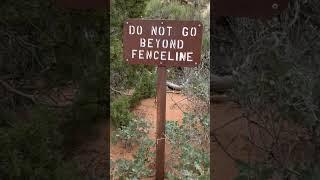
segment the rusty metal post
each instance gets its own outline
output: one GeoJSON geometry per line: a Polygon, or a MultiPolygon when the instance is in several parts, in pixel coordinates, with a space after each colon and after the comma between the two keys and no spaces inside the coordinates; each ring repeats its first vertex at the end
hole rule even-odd
{"type": "Polygon", "coordinates": [[[157,73],[157,113],[156,134],[156,180],[162,180],[164,179],[165,159],[165,132],[166,112],[166,75],[167,77],[166,67],[162,66],[158,66],[157,73]]]}

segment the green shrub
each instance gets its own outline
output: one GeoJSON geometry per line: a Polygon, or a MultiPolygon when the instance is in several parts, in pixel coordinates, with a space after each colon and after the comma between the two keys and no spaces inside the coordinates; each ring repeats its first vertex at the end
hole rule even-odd
{"type": "Polygon", "coordinates": [[[120,127],[128,125],[131,120],[133,119],[133,115],[130,111],[130,105],[129,100],[131,99],[127,96],[120,96],[112,101],[111,106],[111,120],[114,126],[116,127],[120,127]]]}
{"type": "MultiPolygon", "coordinates": [[[[111,71],[110,86],[113,90],[111,92],[112,101],[111,106],[111,116],[112,122],[115,127],[119,127],[127,125],[132,118],[132,114],[130,113],[130,109],[134,107],[141,99],[147,98],[153,96],[155,90],[154,87],[154,75],[149,73],[150,67],[143,65],[129,65],[123,60],[122,51],[122,30],[123,24],[126,19],[133,18],[139,18],[144,15],[145,7],[149,0],[113,0],[111,3],[113,8],[111,8],[111,45],[110,49],[111,71]],[[129,90],[133,90],[134,94],[130,97],[118,97],[122,95],[119,91],[126,91],[129,90]]],[[[151,69],[155,69],[152,66],[151,69]]]]}
{"type": "Polygon", "coordinates": [[[132,96],[121,95],[113,99],[111,105],[111,116],[112,122],[115,127],[120,127],[128,125],[128,124],[132,119],[134,117],[132,113],[130,112],[132,108],[138,104],[140,100],[148,98],[155,96],[156,87],[155,86],[155,74],[152,73],[147,70],[143,70],[139,75],[138,82],[133,86],[134,90],[134,92],[132,96]]]}
{"type": "Polygon", "coordinates": [[[136,85],[134,89],[134,93],[133,94],[131,98],[130,96],[130,106],[133,107],[137,104],[140,100],[148,98],[155,96],[156,91],[155,80],[155,74],[150,72],[146,70],[141,73],[141,77],[139,81],[136,85]]]}
{"type": "Polygon", "coordinates": [[[126,148],[130,148],[135,144],[139,144],[142,139],[148,135],[149,129],[150,126],[148,122],[142,119],[134,119],[130,121],[129,121],[128,125],[117,129],[117,131],[112,134],[112,141],[114,144],[118,142],[120,142],[124,144],[126,148]]]}
{"type": "MultiPolygon", "coordinates": [[[[209,132],[208,127],[209,117],[205,115],[203,116],[198,116],[190,114],[184,114],[183,124],[181,126],[175,121],[167,121],[166,126],[166,140],[170,143],[172,150],[171,156],[179,159],[178,161],[172,162],[167,162],[171,170],[174,169],[174,172],[168,172],[166,176],[170,179],[209,179],[209,138],[208,134],[209,132]]],[[[150,148],[154,146],[154,142],[147,137],[149,126],[147,122],[142,119],[139,119],[130,121],[128,126],[118,129],[113,135],[112,139],[113,143],[122,142],[125,146],[130,147],[134,144],[140,144],[139,149],[135,155],[133,160],[127,160],[121,159],[113,162],[112,166],[113,170],[112,173],[116,178],[125,179],[139,179],[148,176],[152,171],[148,165],[150,164],[153,153],[150,148]]]]}
{"type": "MultiPolygon", "coordinates": [[[[110,38],[111,36],[110,58],[110,62],[111,62],[110,66],[111,70],[110,76],[111,76],[110,80],[110,84],[112,88],[119,90],[123,90],[130,89],[135,86],[139,79],[139,73],[145,70],[145,65],[128,65],[124,60],[122,54],[122,32],[123,24],[126,19],[133,18],[139,18],[143,16],[145,7],[148,0],[112,0],[111,3],[112,8],[111,9],[111,14],[110,18],[111,24],[110,30],[111,30],[110,38]]],[[[112,97],[115,94],[111,93],[112,97]]]]}
{"type": "Polygon", "coordinates": [[[172,146],[172,156],[179,157],[179,162],[169,162],[170,166],[176,171],[172,172],[168,172],[168,177],[171,179],[209,179],[209,138],[208,140],[209,129],[208,124],[209,120],[209,116],[197,116],[190,114],[184,113],[183,123],[180,127],[177,122],[173,121],[168,121],[166,124],[166,133],[167,139],[172,146]]]}
{"type": "Polygon", "coordinates": [[[162,19],[183,20],[199,20],[200,18],[200,9],[197,11],[195,7],[191,5],[185,5],[180,2],[176,1],[172,2],[164,2],[160,0],[151,0],[147,5],[146,7],[145,14],[146,17],[154,19],[162,19]]]}
{"type": "Polygon", "coordinates": [[[151,175],[152,171],[148,166],[150,164],[151,160],[154,156],[154,155],[150,150],[150,148],[154,146],[156,144],[154,142],[146,137],[141,140],[141,143],[139,148],[137,152],[134,156],[134,160],[126,160],[122,159],[118,160],[113,163],[114,171],[114,178],[124,180],[137,180],[147,176],[151,175]]]}
{"type": "MultiPolygon", "coordinates": [[[[250,171],[244,169],[241,175],[242,179],[268,179],[258,176],[273,168],[271,175],[277,176],[277,179],[308,179],[312,174],[316,176],[319,172],[315,167],[319,167],[319,152],[320,128],[319,117],[320,113],[319,109],[320,101],[319,91],[320,83],[319,79],[320,75],[319,70],[319,47],[320,49],[318,30],[314,27],[319,25],[316,20],[320,14],[319,9],[320,5],[319,1],[289,1],[289,7],[280,15],[266,21],[261,21],[257,19],[241,18],[229,18],[228,20],[233,36],[226,36],[228,40],[232,40],[230,44],[225,44],[224,49],[228,49],[232,58],[233,73],[236,82],[230,94],[238,101],[247,117],[253,117],[259,126],[259,130],[270,132],[270,140],[272,144],[266,141],[261,143],[263,146],[263,156],[269,157],[261,160],[263,165],[256,162],[250,162],[250,171]],[[285,141],[291,145],[296,144],[308,144],[309,148],[305,148],[294,153],[289,153],[283,145],[285,141]],[[296,153],[309,154],[312,158],[308,158],[304,157],[296,161],[296,153]],[[286,153],[285,161],[279,161],[278,157],[282,157],[286,153]],[[300,138],[296,138],[296,133],[302,131],[300,138]],[[277,128],[279,132],[272,131],[277,128]],[[250,175],[244,175],[246,171],[250,175]]],[[[257,145],[253,147],[259,149],[257,145]]]]}

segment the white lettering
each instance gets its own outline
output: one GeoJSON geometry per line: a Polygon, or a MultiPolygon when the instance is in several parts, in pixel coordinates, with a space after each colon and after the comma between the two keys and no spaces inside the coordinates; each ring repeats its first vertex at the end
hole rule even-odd
{"type": "Polygon", "coordinates": [[[140,38],[140,47],[145,47],[146,46],[146,42],[145,38],[140,38]]]}
{"type": "Polygon", "coordinates": [[[159,59],[159,51],[154,51],[154,58],[155,60],[159,59]],[[157,53],[157,58],[155,54],[157,53]]]}
{"type": "Polygon", "coordinates": [[[165,32],[165,31],[164,27],[159,27],[158,31],[159,33],[159,35],[163,36],[165,32]]]}
{"type": "Polygon", "coordinates": [[[138,26],[137,29],[137,34],[140,35],[142,34],[142,26],[138,26]]]}
{"type": "Polygon", "coordinates": [[[185,61],[186,59],[186,53],[184,52],[179,52],[179,61],[185,61]]]}
{"type": "Polygon", "coordinates": [[[194,27],[192,27],[190,31],[190,35],[192,36],[196,36],[197,32],[196,28],[194,27]]]}
{"type": "Polygon", "coordinates": [[[171,56],[171,52],[169,50],[168,55],[168,60],[170,61],[174,61],[174,60],[171,56]]]}
{"type": "Polygon", "coordinates": [[[152,43],[153,39],[148,39],[148,48],[153,48],[152,43]]]}
{"type": "Polygon", "coordinates": [[[166,52],[165,51],[161,51],[161,60],[166,60],[165,55],[166,52]]]}
{"type": "Polygon", "coordinates": [[[162,41],[162,48],[168,48],[168,39],[167,41],[166,39],[162,41]]]}
{"type": "Polygon", "coordinates": [[[131,56],[132,60],[134,58],[137,52],[136,48],[135,50],[134,48],[131,52],[132,55],[131,56]]]}
{"type": "Polygon", "coordinates": [[[157,35],[157,26],[152,26],[151,29],[151,35],[157,35]]]}
{"type": "Polygon", "coordinates": [[[131,25],[129,27],[129,34],[132,35],[135,33],[135,27],[131,25]]]}
{"type": "Polygon", "coordinates": [[[151,51],[147,51],[146,54],[146,59],[152,59],[152,55],[151,51]]]}
{"type": "Polygon", "coordinates": [[[177,44],[177,48],[180,49],[182,49],[184,45],[184,41],[180,40],[178,40],[177,44]]]}
{"type": "Polygon", "coordinates": [[[183,27],[182,30],[182,35],[185,36],[190,36],[188,35],[192,36],[196,36],[197,32],[197,31],[196,27],[191,27],[190,29],[187,27],[183,27]]]}
{"type": "Polygon", "coordinates": [[[194,53],[192,52],[187,52],[187,61],[193,61],[192,57],[190,56],[194,53]]]}
{"type": "Polygon", "coordinates": [[[183,27],[182,30],[182,35],[184,36],[188,36],[188,31],[187,33],[188,28],[187,27],[183,27]]]}
{"type": "Polygon", "coordinates": [[[137,58],[140,60],[150,60],[173,61],[177,61],[190,62],[194,61],[193,58],[194,52],[188,51],[190,52],[180,51],[174,51],[176,52],[168,51],[150,50],[146,50],[142,49],[138,50],[137,49],[133,49],[132,51],[131,49],[131,55],[132,59],[137,58]]]}
{"type": "Polygon", "coordinates": [[[168,36],[171,36],[171,31],[172,27],[171,26],[167,26],[168,32],[168,36]]]}
{"type": "Polygon", "coordinates": [[[156,45],[158,49],[160,46],[160,39],[156,39],[156,45]]]}
{"type": "Polygon", "coordinates": [[[171,29],[172,31],[172,27],[170,26],[162,27],[164,26],[157,27],[159,26],[152,26],[151,29],[151,35],[158,35],[162,36],[166,34],[166,35],[171,36],[172,32],[171,29]]]}
{"type": "Polygon", "coordinates": [[[176,40],[170,40],[170,45],[169,45],[171,49],[176,48],[176,40]]]}
{"type": "Polygon", "coordinates": [[[144,59],[143,56],[143,54],[144,50],[139,50],[139,59],[144,59]]]}
{"type": "Polygon", "coordinates": [[[129,28],[129,33],[130,35],[134,35],[136,33],[139,35],[143,34],[142,33],[142,26],[138,26],[136,27],[132,25],[130,25],[129,28]]]}

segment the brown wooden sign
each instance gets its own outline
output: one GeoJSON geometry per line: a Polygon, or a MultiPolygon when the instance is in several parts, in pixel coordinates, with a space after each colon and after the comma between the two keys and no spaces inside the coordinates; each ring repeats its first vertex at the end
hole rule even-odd
{"type": "Polygon", "coordinates": [[[124,59],[130,64],[146,64],[164,66],[168,67],[173,66],[193,67],[200,64],[201,52],[202,36],[203,24],[199,21],[186,21],[164,20],[148,20],[132,19],[124,22],[123,33],[123,43],[124,59]]]}
{"type": "Polygon", "coordinates": [[[213,6],[213,16],[231,16],[248,17],[269,18],[280,13],[282,11],[288,7],[288,1],[290,0],[213,0],[212,3],[213,3],[212,8],[213,6]]]}

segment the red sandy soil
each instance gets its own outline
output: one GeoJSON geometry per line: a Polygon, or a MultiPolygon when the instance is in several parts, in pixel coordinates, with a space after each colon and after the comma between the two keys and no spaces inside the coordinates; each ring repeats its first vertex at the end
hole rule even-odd
{"type": "MultiPolygon", "coordinates": [[[[211,151],[210,155],[213,160],[211,167],[213,171],[213,179],[222,180],[231,180],[238,176],[239,172],[238,171],[237,165],[228,154],[235,158],[239,159],[248,163],[261,160],[267,156],[267,152],[261,151],[258,147],[270,147],[272,140],[265,131],[263,131],[257,126],[242,118],[235,121],[233,121],[236,117],[240,117],[244,111],[237,105],[231,102],[227,103],[210,104],[211,131],[215,132],[215,134],[219,142],[212,139],[211,146],[211,151]],[[220,148],[222,143],[224,148],[220,148]],[[250,141],[247,139],[251,136],[250,141]]],[[[304,129],[287,121],[282,121],[282,126],[271,130],[278,131],[279,129],[279,141],[273,150],[274,156],[278,158],[280,162],[285,163],[292,161],[300,162],[307,159],[311,160],[312,148],[305,143],[295,143],[291,144],[290,142],[295,142],[297,136],[303,137],[306,133],[304,129]]],[[[271,127],[272,121],[264,121],[265,125],[271,127]]],[[[254,117],[250,117],[250,120],[256,121],[260,118],[254,117]]],[[[264,114],[269,116],[269,111],[264,114]]],[[[270,179],[279,179],[274,177],[270,179]]]]}
{"type": "MultiPolygon", "coordinates": [[[[217,137],[230,154],[235,157],[243,160],[249,162],[257,159],[257,157],[262,157],[262,154],[245,139],[248,135],[248,125],[245,120],[240,120],[229,123],[228,122],[233,119],[240,116],[243,112],[241,108],[235,104],[230,102],[231,103],[210,104],[211,112],[210,111],[211,125],[215,131],[217,137]],[[227,122],[228,126],[224,126],[227,122]]],[[[107,166],[106,141],[107,143],[106,135],[107,131],[106,124],[97,125],[98,137],[85,138],[87,143],[84,143],[74,154],[78,155],[74,158],[80,161],[85,174],[90,174],[105,175],[105,167],[107,166]]],[[[239,173],[236,164],[216,142],[212,140],[211,145],[211,153],[210,155],[213,160],[211,167],[214,171],[212,174],[213,178],[217,180],[233,180],[239,173]]],[[[185,96],[178,94],[167,93],[167,121],[176,121],[181,124],[183,115],[183,111],[187,112],[194,108],[192,102],[185,96]]],[[[142,101],[134,110],[134,113],[141,117],[143,117],[151,123],[152,127],[150,130],[149,137],[155,140],[156,103],[154,98],[150,98],[142,101]]],[[[130,150],[125,148],[119,144],[115,145],[111,144],[110,155],[112,160],[123,159],[132,159],[132,155],[136,152],[137,146],[130,150]]],[[[175,158],[170,156],[170,145],[166,143],[166,162],[173,160],[175,158]]],[[[260,145],[259,143],[267,142],[267,140],[262,140],[258,137],[255,142],[260,145]]],[[[259,137],[253,126],[253,136],[259,137]]],[[[144,179],[154,179],[154,176],[144,179]]],[[[301,148],[305,148],[308,146],[302,145],[301,148]]]]}
{"type": "MultiPolygon", "coordinates": [[[[180,125],[182,122],[183,112],[189,112],[192,108],[192,102],[185,96],[180,94],[172,93],[167,93],[166,100],[166,117],[167,121],[177,121],[180,125]]],[[[157,113],[156,104],[156,98],[150,98],[141,101],[139,105],[133,110],[134,114],[139,117],[143,118],[150,123],[151,127],[149,131],[149,137],[154,140],[156,139],[156,111],[157,113]]],[[[110,153],[110,157],[112,161],[119,159],[127,159],[131,160],[138,147],[137,145],[131,149],[127,149],[123,147],[120,143],[115,145],[111,144],[110,153]]],[[[171,159],[170,154],[170,145],[166,142],[166,160],[171,159]]],[[[154,180],[154,177],[149,178],[154,180]]]]}
{"type": "MultiPolygon", "coordinates": [[[[213,178],[219,180],[231,180],[237,176],[238,172],[236,165],[232,159],[228,157],[228,156],[219,146],[216,142],[211,142],[211,156],[214,160],[210,167],[214,169],[213,178]]],[[[237,141],[229,144],[228,150],[234,155],[236,153],[239,157],[246,157],[248,154],[245,149],[241,148],[246,147],[243,142],[239,138],[245,129],[245,124],[241,121],[237,121],[223,128],[216,132],[218,137],[223,145],[227,146],[228,142],[237,141]],[[238,139],[234,139],[235,136],[238,139]]],[[[219,104],[214,104],[210,106],[211,110],[210,114],[211,122],[211,126],[220,127],[232,119],[237,117],[241,115],[241,111],[235,104],[229,103],[223,103],[219,104]]]]}
{"type": "MultiPolygon", "coordinates": [[[[101,128],[97,128],[100,134],[97,138],[93,138],[79,148],[79,151],[75,152],[77,155],[76,159],[81,162],[82,168],[87,173],[104,174],[107,161],[105,150],[107,140],[105,135],[106,133],[106,125],[97,125],[101,128]]],[[[228,147],[227,150],[234,156],[241,159],[251,161],[248,158],[248,154],[255,154],[248,143],[243,138],[248,134],[245,121],[240,120],[232,123],[216,132],[217,135],[223,145],[228,147]]],[[[211,154],[214,160],[210,167],[214,169],[213,178],[219,180],[231,180],[238,175],[238,171],[236,165],[230,157],[218,146],[216,142],[211,142],[211,154]]],[[[191,111],[194,107],[192,102],[185,95],[171,93],[167,93],[167,102],[166,117],[167,121],[176,121],[181,124],[184,112],[191,111]]],[[[242,112],[240,108],[236,105],[232,103],[223,103],[219,104],[211,104],[211,126],[219,127],[234,118],[240,116],[242,112]]],[[[151,98],[140,101],[142,102],[132,111],[138,116],[141,117],[150,122],[151,126],[149,133],[149,137],[155,141],[156,126],[156,103],[155,98],[151,98]]],[[[127,159],[131,160],[137,149],[138,145],[130,149],[124,148],[122,144],[110,144],[110,157],[112,161],[119,159],[127,159]]],[[[166,162],[174,159],[170,155],[170,144],[166,143],[166,162]]],[[[150,177],[144,179],[154,179],[154,176],[150,177]]]]}
{"type": "MultiPolygon", "coordinates": [[[[106,133],[106,125],[97,125],[101,128],[97,128],[100,135],[98,137],[88,141],[79,148],[79,151],[75,152],[77,155],[76,159],[81,162],[82,168],[87,173],[103,174],[105,172],[106,162],[106,144],[107,140],[105,135],[106,133]]],[[[256,152],[250,146],[244,139],[248,132],[246,122],[239,120],[241,121],[236,121],[223,128],[219,129],[216,133],[221,142],[233,156],[248,161],[248,155],[257,156],[256,152]]],[[[214,179],[221,180],[231,180],[239,174],[235,163],[219,146],[216,142],[211,142],[211,154],[213,158],[213,162],[211,165],[214,171],[213,175],[214,179]]],[[[181,124],[184,112],[191,111],[194,107],[192,102],[185,95],[171,93],[167,93],[167,102],[166,117],[167,121],[176,121],[181,124]]],[[[220,127],[227,122],[236,117],[240,116],[242,112],[240,107],[232,103],[223,103],[219,104],[211,104],[211,111],[210,115],[211,119],[211,125],[215,128],[220,127]]],[[[155,98],[149,98],[141,101],[139,105],[133,111],[137,116],[141,117],[150,122],[151,126],[149,133],[149,137],[155,141],[156,126],[156,103],[155,98]]],[[[120,142],[118,145],[110,144],[110,157],[112,161],[119,159],[132,159],[139,145],[127,150],[120,142]]],[[[170,156],[170,144],[166,143],[166,162],[173,160],[175,158],[170,156]]],[[[154,176],[153,176],[145,179],[154,179],[154,176]]]]}
{"type": "MultiPolygon", "coordinates": [[[[107,162],[105,156],[106,156],[105,151],[107,139],[105,138],[106,130],[105,125],[101,125],[99,129],[100,136],[84,144],[83,145],[78,152],[74,152],[78,156],[74,158],[80,161],[84,169],[88,169],[85,171],[93,171],[97,174],[103,173],[105,167],[107,162]]],[[[244,160],[248,160],[248,154],[255,154],[243,137],[247,134],[246,122],[240,120],[230,124],[224,128],[218,130],[216,133],[222,144],[228,146],[228,150],[232,155],[244,160]]],[[[230,157],[218,146],[216,142],[212,142],[211,146],[212,150],[213,163],[211,165],[214,171],[213,175],[214,179],[221,180],[231,180],[238,175],[238,171],[236,165],[230,157]]],[[[167,121],[176,121],[181,124],[184,112],[190,111],[194,108],[192,103],[185,95],[171,93],[167,93],[167,102],[166,117],[167,121]]],[[[214,127],[219,127],[234,118],[240,116],[242,112],[240,108],[236,105],[232,103],[223,103],[219,104],[211,104],[211,122],[214,127]]],[[[155,140],[156,110],[156,103],[155,98],[151,98],[140,101],[142,102],[132,111],[138,116],[146,119],[151,125],[149,136],[151,139],[155,140]]],[[[110,144],[110,156],[111,160],[124,159],[132,159],[138,147],[137,145],[131,149],[126,149],[120,144],[110,144]]],[[[166,142],[166,163],[174,157],[170,157],[170,145],[166,142]]],[[[154,179],[154,177],[144,179],[154,179]]]]}
{"type": "MultiPolygon", "coordinates": [[[[244,112],[239,106],[231,102],[227,103],[214,104],[211,104],[210,108],[211,108],[210,114],[211,120],[211,131],[214,131],[217,138],[220,142],[212,140],[211,145],[211,157],[213,161],[211,168],[213,168],[213,178],[220,180],[231,180],[238,176],[239,172],[237,166],[235,162],[229,155],[237,159],[250,163],[261,160],[266,156],[266,153],[260,150],[257,146],[262,147],[266,146],[271,144],[271,140],[269,136],[263,131],[259,128],[246,120],[242,118],[239,118],[244,112]],[[251,142],[247,139],[251,136],[251,142]],[[221,148],[221,143],[222,145],[225,148],[221,148]],[[234,120],[236,117],[238,120],[234,120]]],[[[250,117],[251,120],[255,120],[259,118],[254,117],[250,117]]],[[[279,157],[285,157],[284,153],[279,157]]],[[[280,152],[273,152],[278,155],[280,152]]],[[[292,136],[284,136],[289,138],[292,136]]]]}
{"type": "MultiPolygon", "coordinates": [[[[218,128],[215,133],[219,140],[231,155],[242,160],[249,162],[259,157],[261,152],[251,146],[249,142],[245,139],[248,135],[248,123],[244,120],[240,120],[229,123],[228,122],[233,119],[240,116],[243,112],[240,107],[233,103],[228,103],[210,104],[210,116],[211,130],[218,128]],[[229,124],[226,126],[222,126],[227,123],[229,124]]],[[[86,141],[74,154],[78,155],[74,158],[81,162],[82,169],[88,174],[92,173],[105,175],[105,167],[107,166],[106,141],[107,143],[106,135],[107,131],[105,123],[97,126],[97,132],[99,132],[99,136],[86,141]]],[[[211,141],[210,154],[213,159],[211,166],[213,170],[213,178],[217,180],[233,180],[238,174],[238,170],[236,164],[215,141],[211,141]]],[[[167,93],[167,102],[166,117],[167,121],[176,121],[181,124],[184,112],[190,112],[195,108],[194,104],[185,95],[171,93],[167,93]]],[[[135,108],[133,112],[140,117],[145,118],[152,126],[149,132],[149,137],[155,141],[156,109],[156,102],[154,98],[144,100],[135,108]]],[[[110,156],[111,160],[124,159],[131,159],[138,147],[137,146],[130,149],[126,149],[120,144],[110,144],[110,156]]],[[[174,159],[170,155],[170,145],[166,143],[166,162],[174,159]]],[[[257,144],[264,142],[259,139],[257,139],[257,144]]],[[[153,177],[147,179],[154,179],[154,175],[153,177]]],[[[258,132],[252,132],[255,134],[258,132]]]]}

